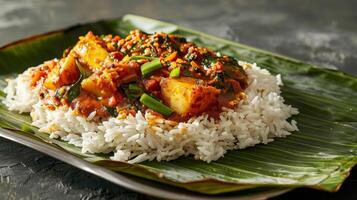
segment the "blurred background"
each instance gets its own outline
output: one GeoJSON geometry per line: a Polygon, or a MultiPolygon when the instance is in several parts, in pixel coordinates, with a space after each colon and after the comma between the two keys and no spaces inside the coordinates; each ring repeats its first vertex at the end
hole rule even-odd
{"type": "MultiPolygon", "coordinates": [[[[140,15],[174,23],[228,39],[295,58],[324,67],[339,69],[345,72],[357,75],[357,11],[357,1],[303,0],[278,0],[274,1],[262,0],[228,0],[224,1],[208,0],[164,0],[132,0],[128,1],[98,0],[75,1],[67,0],[25,0],[21,1],[9,0],[0,0],[0,46],[27,36],[63,28],[81,23],[110,18],[116,18],[128,13],[140,15]]],[[[130,191],[115,185],[23,146],[0,138],[0,199],[151,199],[149,197],[130,191]]],[[[338,193],[332,193],[321,192],[309,189],[297,189],[275,199],[290,199],[294,197],[313,199],[356,199],[357,194],[353,189],[357,184],[356,168],[338,193]]]]}

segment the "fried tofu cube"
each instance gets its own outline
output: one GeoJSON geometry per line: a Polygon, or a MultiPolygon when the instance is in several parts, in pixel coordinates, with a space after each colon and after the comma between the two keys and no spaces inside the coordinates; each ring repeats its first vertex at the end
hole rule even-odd
{"type": "Polygon", "coordinates": [[[99,86],[99,79],[93,75],[85,79],[81,82],[81,87],[85,90],[96,95],[97,96],[101,96],[103,95],[101,90],[100,90],[98,86],[99,86]]]}
{"type": "Polygon", "coordinates": [[[91,70],[102,68],[102,64],[109,55],[106,49],[100,45],[100,40],[90,32],[83,37],[80,37],[80,40],[69,53],[66,57],[63,58],[59,61],[57,66],[52,69],[45,80],[44,85],[46,88],[54,90],[62,86],[72,84],[79,79],[80,73],[76,64],[76,59],[81,63],[91,70]]]}
{"type": "Polygon", "coordinates": [[[196,79],[188,77],[182,77],[180,78],[167,78],[162,80],[160,84],[161,88],[161,92],[163,97],[164,102],[177,113],[183,116],[190,116],[196,114],[201,113],[207,110],[218,102],[218,95],[220,94],[220,90],[214,87],[200,84],[198,84],[196,79]]]}
{"type": "Polygon", "coordinates": [[[113,95],[117,90],[113,87],[112,83],[111,83],[104,79],[98,79],[94,77],[90,77],[86,79],[84,79],[81,83],[81,87],[88,92],[89,92],[99,97],[109,97],[113,95]]]}
{"type": "Polygon", "coordinates": [[[102,66],[103,61],[109,56],[109,54],[106,49],[101,46],[100,43],[99,39],[95,36],[94,36],[92,32],[88,32],[86,36],[82,37],[80,37],[80,40],[73,48],[70,53],[71,54],[73,53],[77,55],[77,59],[82,63],[86,65],[89,69],[93,70],[101,68],[102,66]]]}
{"type": "Polygon", "coordinates": [[[111,77],[109,77],[104,74],[92,74],[91,76],[85,79],[81,82],[81,87],[85,90],[99,97],[107,97],[111,96],[117,91],[116,87],[111,79],[111,77]]]}
{"type": "Polygon", "coordinates": [[[44,86],[49,89],[54,90],[60,87],[65,85],[69,85],[75,83],[78,79],[80,75],[80,73],[75,63],[74,57],[72,55],[68,55],[67,57],[61,59],[54,68],[52,68],[49,74],[44,83],[44,86]]]}
{"type": "Polygon", "coordinates": [[[57,63],[57,66],[52,69],[51,70],[48,75],[44,82],[44,86],[48,89],[53,90],[58,89],[56,88],[60,87],[59,80],[59,68],[57,63]]]}

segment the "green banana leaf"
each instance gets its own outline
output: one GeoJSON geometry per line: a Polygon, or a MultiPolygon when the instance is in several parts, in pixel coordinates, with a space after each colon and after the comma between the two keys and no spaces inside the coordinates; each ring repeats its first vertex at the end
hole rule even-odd
{"type": "Polygon", "coordinates": [[[273,188],[292,188],[304,186],[329,191],[337,191],[357,161],[357,77],[334,70],[324,69],[293,59],[236,43],[175,25],[138,16],[127,15],[122,18],[97,22],[76,26],[68,29],[29,38],[5,46],[0,49],[0,101],[4,96],[5,78],[13,76],[31,66],[35,66],[46,60],[61,56],[64,49],[75,44],[79,36],[84,34],[88,31],[92,31],[96,34],[117,34],[123,36],[128,34],[130,30],[137,28],[149,33],[161,31],[182,36],[202,46],[208,47],[239,59],[257,64],[275,74],[281,74],[283,79],[282,95],[288,103],[299,109],[300,114],[293,118],[298,122],[299,131],[285,138],[280,138],[267,145],[259,145],[247,149],[227,152],[224,157],[214,162],[208,163],[195,160],[191,157],[185,157],[169,162],[145,162],[137,164],[132,164],[110,161],[106,155],[100,154],[82,154],[79,148],[56,139],[50,139],[46,133],[42,133],[30,125],[32,119],[27,115],[22,115],[8,111],[4,105],[0,104],[0,127],[13,130],[26,136],[30,139],[41,140],[90,162],[110,169],[161,182],[206,194],[217,194],[235,191],[248,191],[256,189],[273,188]]]}

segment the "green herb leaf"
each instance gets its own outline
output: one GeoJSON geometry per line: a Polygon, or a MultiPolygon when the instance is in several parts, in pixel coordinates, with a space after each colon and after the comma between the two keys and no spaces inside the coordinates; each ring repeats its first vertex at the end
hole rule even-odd
{"type": "Polygon", "coordinates": [[[81,74],[83,79],[85,79],[89,77],[93,72],[80,64],[80,63],[76,58],[75,61],[76,65],[79,70],[81,74]]]}
{"type": "Polygon", "coordinates": [[[221,89],[225,87],[224,78],[224,74],[222,73],[217,73],[215,77],[216,82],[215,83],[215,87],[219,89],[221,89]]]}
{"type": "Polygon", "coordinates": [[[210,55],[205,55],[204,59],[202,61],[202,65],[203,65],[205,69],[207,69],[211,68],[211,66],[215,64],[217,62],[215,58],[214,58],[210,55]]]}
{"type": "Polygon", "coordinates": [[[67,99],[70,103],[71,102],[76,98],[79,96],[80,92],[81,85],[82,79],[83,81],[82,74],[79,79],[75,83],[71,85],[66,94],[67,99]]]}
{"type": "Polygon", "coordinates": [[[115,107],[111,107],[105,106],[106,111],[113,117],[119,116],[118,115],[118,113],[116,108],[115,107]]]}

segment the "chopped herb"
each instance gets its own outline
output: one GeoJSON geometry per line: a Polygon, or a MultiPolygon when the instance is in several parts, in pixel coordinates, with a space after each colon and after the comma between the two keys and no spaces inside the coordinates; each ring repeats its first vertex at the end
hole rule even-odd
{"type": "Polygon", "coordinates": [[[67,98],[69,102],[71,102],[76,98],[78,97],[80,93],[81,85],[82,80],[90,76],[92,72],[85,68],[75,59],[76,66],[77,66],[80,72],[80,76],[76,82],[70,86],[68,90],[65,95],[67,98]]]}
{"type": "Polygon", "coordinates": [[[123,90],[125,91],[125,93],[130,100],[133,100],[138,98],[142,95],[144,91],[143,88],[142,88],[137,84],[129,84],[127,88],[123,90]]]}
{"type": "Polygon", "coordinates": [[[115,42],[114,41],[113,46],[116,50],[117,48],[118,50],[119,46],[117,42],[115,42]]]}
{"type": "Polygon", "coordinates": [[[209,68],[217,62],[211,55],[206,55],[202,61],[202,64],[206,70],[207,69],[209,68]]]}
{"type": "Polygon", "coordinates": [[[159,36],[158,36],[157,40],[159,44],[163,44],[165,40],[164,39],[163,37],[159,36]]]}
{"type": "Polygon", "coordinates": [[[81,65],[79,61],[76,59],[75,58],[75,63],[80,72],[83,79],[88,78],[93,72],[81,65]]]}
{"type": "Polygon", "coordinates": [[[117,109],[115,107],[111,107],[105,106],[105,109],[111,116],[116,117],[118,114],[117,109]]]}
{"type": "Polygon", "coordinates": [[[242,66],[240,66],[237,60],[232,57],[226,56],[228,57],[219,58],[219,61],[222,62],[223,66],[223,69],[225,73],[225,75],[237,80],[246,78],[246,74],[242,66]]]}
{"type": "Polygon", "coordinates": [[[220,89],[224,88],[225,84],[224,86],[224,74],[222,73],[217,73],[215,77],[216,82],[215,83],[215,87],[219,89],[220,89]]]}
{"type": "Polygon", "coordinates": [[[78,97],[80,93],[81,83],[83,79],[83,77],[81,74],[80,77],[74,84],[72,84],[66,94],[66,96],[69,102],[71,102],[76,98],[78,97]]]}

